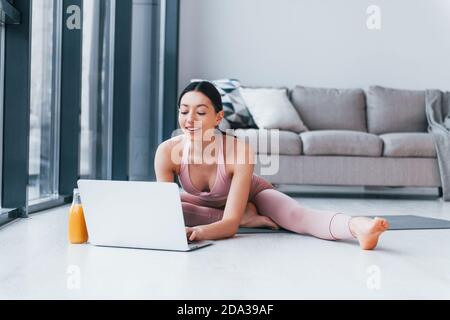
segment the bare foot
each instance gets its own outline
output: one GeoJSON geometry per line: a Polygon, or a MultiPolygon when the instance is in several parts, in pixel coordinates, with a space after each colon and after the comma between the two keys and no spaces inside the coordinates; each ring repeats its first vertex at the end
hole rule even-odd
{"type": "Polygon", "coordinates": [[[382,218],[377,218],[373,219],[365,217],[355,217],[350,220],[350,229],[354,236],[358,239],[360,246],[363,250],[371,250],[375,248],[378,242],[379,236],[385,231],[389,228],[389,224],[387,220],[382,218]]]}
{"type": "Polygon", "coordinates": [[[257,209],[255,205],[254,204],[249,202],[246,207],[245,210],[244,215],[241,221],[240,226],[243,227],[251,228],[266,227],[273,229],[279,229],[278,225],[272,220],[268,217],[260,215],[257,213],[257,209]]]}

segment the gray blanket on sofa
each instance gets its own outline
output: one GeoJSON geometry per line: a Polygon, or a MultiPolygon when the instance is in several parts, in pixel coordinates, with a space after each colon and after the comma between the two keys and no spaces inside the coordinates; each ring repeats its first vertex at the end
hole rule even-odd
{"type": "Polygon", "coordinates": [[[428,130],[433,136],[437,153],[439,167],[443,194],[443,199],[446,201],[450,201],[450,92],[444,92],[437,90],[427,90],[425,95],[426,105],[426,112],[428,123],[428,130]]]}

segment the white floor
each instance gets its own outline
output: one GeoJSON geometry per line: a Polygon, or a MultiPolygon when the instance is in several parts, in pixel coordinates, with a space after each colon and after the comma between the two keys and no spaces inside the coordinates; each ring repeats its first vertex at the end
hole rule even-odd
{"type": "MultiPolygon", "coordinates": [[[[183,253],[95,247],[88,245],[68,245],[67,230],[68,206],[33,215],[30,219],[18,221],[0,230],[0,299],[77,299],[81,298],[132,299],[314,299],[318,298],[355,299],[450,299],[450,230],[388,231],[382,239],[377,251],[361,251],[354,242],[333,242],[292,234],[265,234],[241,235],[234,238],[217,242],[212,246],[190,253],[183,253]]],[[[450,220],[450,204],[437,200],[398,200],[364,199],[302,198],[300,202],[307,206],[337,210],[354,215],[414,214],[450,220]]]]}

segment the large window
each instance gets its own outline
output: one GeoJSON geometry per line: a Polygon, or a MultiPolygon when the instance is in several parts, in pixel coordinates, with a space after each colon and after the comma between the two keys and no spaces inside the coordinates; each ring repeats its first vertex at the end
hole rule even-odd
{"type": "Polygon", "coordinates": [[[80,174],[82,178],[111,179],[112,129],[112,100],[113,50],[115,0],[99,0],[97,1],[85,1],[83,8],[82,59],[81,125],[80,140],[80,174]]]}
{"type": "Polygon", "coordinates": [[[130,147],[129,180],[154,180],[154,155],[159,144],[163,139],[162,129],[163,115],[160,109],[163,85],[161,77],[163,73],[162,66],[163,53],[161,50],[163,38],[161,35],[163,30],[161,12],[164,5],[161,0],[153,0],[149,6],[147,2],[136,2],[133,7],[132,56],[131,61],[131,87],[130,110],[130,147]]]}
{"type": "Polygon", "coordinates": [[[28,196],[29,204],[57,196],[58,185],[59,119],[59,94],[60,58],[60,22],[59,17],[61,0],[32,0],[31,31],[31,70],[30,93],[30,130],[29,153],[29,173],[28,196]]]}
{"type": "Polygon", "coordinates": [[[0,198],[5,214],[0,214],[0,226],[17,218],[27,218],[29,214],[60,205],[69,200],[78,178],[103,179],[149,179],[154,148],[162,137],[164,128],[171,132],[171,124],[177,109],[163,109],[162,105],[175,105],[177,86],[176,82],[178,18],[178,1],[142,0],[137,1],[99,0],[0,0],[0,198]]]}

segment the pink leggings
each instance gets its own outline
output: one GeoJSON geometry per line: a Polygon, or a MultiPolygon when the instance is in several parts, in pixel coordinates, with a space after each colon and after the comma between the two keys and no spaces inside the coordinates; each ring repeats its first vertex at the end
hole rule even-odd
{"type": "MultiPolygon", "coordinates": [[[[287,230],[301,234],[305,234],[328,240],[334,240],[354,238],[349,227],[350,216],[334,212],[307,208],[303,207],[294,199],[274,189],[267,189],[258,193],[250,200],[256,207],[259,214],[269,217],[278,225],[287,230]]],[[[222,220],[224,210],[195,204],[185,201],[191,197],[182,197],[182,205],[186,226],[204,225],[222,220]]]]}

